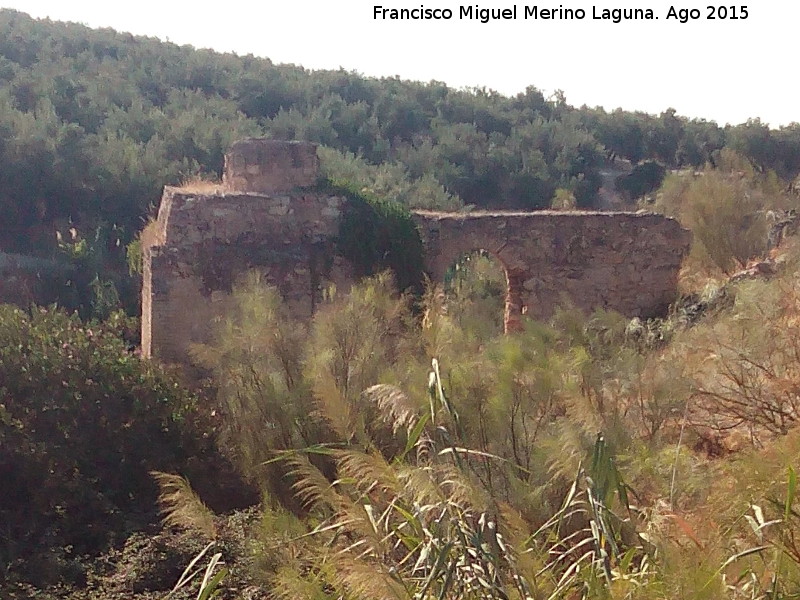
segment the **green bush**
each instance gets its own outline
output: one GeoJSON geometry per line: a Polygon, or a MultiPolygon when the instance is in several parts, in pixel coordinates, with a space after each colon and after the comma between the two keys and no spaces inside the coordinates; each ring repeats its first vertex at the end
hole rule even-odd
{"type": "Polygon", "coordinates": [[[660,186],[666,174],[666,168],[654,161],[648,161],[635,166],[630,173],[619,177],[615,181],[615,185],[616,189],[626,195],[629,200],[640,198],[658,189],[660,186]]]}
{"type": "Polygon", "coordinates": [[[135,356],[121,336],[131,323],[117,313],[104,323],[83,323],[78,317],[55,310],[36,309],[32,314],[11,306],[0,306],[0,476],[3,492],[0,496],[0,522],[4,525],[0,541],[0,565],[7,566],[0,573],[0,582],[24,560],[26,571],[32,574],[31,559],[64,547],[74,555],[96,551],[133,528],[152,521],[158,491],[148,472],[153,469],[181,471],[187,457],[201,452],[198,443],[188,442],[187,428],[195,400],[177,381],[158,367],[135,356]]]}
{"type": "Polygon", "coordinates": [[[324,189],[345,196],[348,200],[340,225],[337,243],[338,252],[350,261],[359,277],[375,275],[389,268],[395,275],[398,288],[403,291],[410,288],[420,293],[423,273],[423,249],[421,239],[408,209],[396,202],[379,198],[365,193],[346,183],[327,181],[324,189]]]}

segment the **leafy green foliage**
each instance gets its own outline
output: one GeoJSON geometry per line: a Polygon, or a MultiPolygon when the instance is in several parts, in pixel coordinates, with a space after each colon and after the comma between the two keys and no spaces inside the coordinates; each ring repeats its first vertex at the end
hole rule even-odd
{"type": "MultiPolygon", "coordinates": [[[[504,339],[494,336],[504,292],[502,271],[476,258],[449,290],[427,289],[418,321],[384,274],[326,302],[310,325],[290,321],[276,293],[255,281],[235,289],[233,310],[218,323],[215,340],[195,353],[213,377],[222,445],[245,476],[265,492],[262,527],[253,539],[261,583],[286,598],[720,598],[792,598],[800,587],[796,486],[798,373],[796,269],[770,283],[738,286],[735,300],[688,328],[678,318],[656,325],[601,312],[587,317],[569,309],[504,339]],[[707,460],[751,443],[767,447],[727,462],[707,460]]],[[[402,291],[419,285],[421,246],[406,208],[537,208],[594,206],[601,168],[621,157],[635,165],[631,197],[651,190],[659,174],[653,166],[708,168],[667,178],[654,207],[679,218],[696,233],[690,269],[725,273],[764,251],[764,209],[792,206],[778,177],[794,177],[800,167],[798,126],[773,130],[756,120],[734,127],[679,117],[671,108],[658,115],[569,107],[562,94],[549,101],[533,87],[510,99],[486,89],[452,90],[443,84],[369,79],[347,71],[317,72],[74,26],[34,21],[19,13],[1,11],[0,21],[0,211],[0,248],[60,257],[68,263],[78,293],[70,306],[110,320],[88,325],[60,312],[0,309],[0,476],[4,492],[0,497],[0,565],[42,575],[41,565],[95,550],[149,519],[156,490],[148,470],[183,472],[187,455],[203,455],[205,443],[185,436],[195,401],[170,376],[133,356],[118,334],[128,326],[110,310],[126,295],[116,274],[125,273],[123,253],[163,186],[196,175],[218,178],[224,151],[235,138],[256,135],[319,141],[325,175],[357,182],[357,188],[333,190],[350,198],[338,249],[366,276],[391,269],[402,291]]],[[[220,525],[180,476],[163,476],[170,493],[173,522],[212,532],[220,525]]],[[[170,587],[184,566],[209,558],[196,540],[176,573],[147,567],[170,587]]],[[[219,554],[211,556],[201,594],[220,592],[219,554]]],[[[134,271],[140,260],[135,242],[128,253],[134,271]]]]}
{"type": "MultiPolygon", "coordinates": [[[[0,214],[0,251],[33,254],[50,259],[59,253],[53,232],[74,227],[85,240],[101,229],[114,230],[120,245],[108,248],[96,280],[102,287],[113,281],[125,309],[135,314],[135,287],[128,278],[124,249],[147,219],[165,184],[174,185],[194,176],[219,179],[225,152],[234,140],[254,136],[308,140],[322,144],[322,165],[328,177],[357,182],[358,188],[416,209],[451,210],[465,207],[521,209],[548,209],[560,189],[559,206],[569,197],[579,209],[597,207],[602,170],[619,157],[633,162],[656,161],[668,168],[717,164],[722,149],[733,147],[761,172],[773,169],[783,178],[793,178],[800,169],[800,134],[796,125],[773,131],[756,120],[734,127],[680,117],[671,108],[658,115],[570,107],[561,93],[548,101],[534,86],[511,98],[483,88],[456,91],[439,82],[419,83],[390,78],[372,79],[341,70],[312,72],[262,59],[220,54],[112,32],[31,19],[22,13],[3,9],[0,18],[0,90],[0,214]]],[[[91,304],[60,288],[55,294],[60,304],[72,308],[91,304]]],[[[403,288],[411,282],[404,273],[398,281],[403,288]]],[[[80,285],[89,290],[94,272],[80,285]]],[[[368,251],[380,252],[383,243],[368,251]]]]}
{"type": "Polygon", "coordinates": [[[117,310],[123,309],[129,314],[138,312],[139,302],[138,294],[139,287],[129,273],[118,272],[113,266],[122,253],[122,240],[124,233],[118,227],[99,224],[91,236],[84,237],[72,226],[65,232],[57,231],[58,254],[70,267],[69,276],[65,283],[64,289],[59,290],[57,297],[61,306],[68,311],[76,311],[84,319],[104,319],[117,310]]]}
{"type": "Polygon", "coordinates": [[[370,276],[390,268],[394,274],[399,289],[421,291],[423,268],[423,253],[422,242],[409,210],[396,202],[379,198],[359,191],[354,186],[336,182],[329,182],[324,186],[326,191],[344,196],[348,201],[341,219],[337,239],[337,251],[352,264],[358,277],[370,276]]]}
{"type": "Polygon", "coordinates": [[[346,175],[377,192],[420,207],[439,208],[468,204],[484,207],[547,208],[557,187],[570,190],[583,208],[593,205],[602,155],[624,157],[635,164],[647,158],[671,167],[706,164],[722,148],[730,144],[763,170],[775,169],[784,177],[793,177],[800,168],[798,127],[770,130],[756,120],[732,129],[680,117],[671,108],[660,115],[570,107],[562,96],[549,101],[534,86],[510,99],[487,89],[454,90],[439,82],[424,84],[393,79],[369,79],[347,71],[308,71],[255,58],[219,54],[103,30],[34,20],[19,12],[3,10],[0,19],[0,74],[0,156],[5,167],[0,175],[0,205],[6,224],[0,238],[4,250],[53,249],[52,226],[71,220],[81,232],[92,231],[100,221],[122,227],[129,243],[163,186],[197,174],[219,177],[225,152],[233,140],[256,135],[316,141],[343,157],[332,176],[342,177],[341,168],[355,169],[360,176],[346,175]]]}
{"type": "Polygon", "coordinates": [[[97,550],[151,515],[156,489],[148,473],[149,469],[176,470],[191,453],[202,453],[203,443],[190,441],[186,434],[195,399],[161,369],[134,356],[120,334],[130,326],[117,312],[105,323],[85,323],[61,312],[37,309],[31,314],[9,306],[0,306],[0,404],[3,410],[0,425],[0,466],[4,492],[0,498],[0,521],[4,522],[0,551],[5,568],[18,568],[18,562],[58,547],[69,546],[76,555],[97,550]]]}
{"type": "Polygon", "coordinates": [[[615,183],[616,188],[623,193],[627,198],[631,200],[640,198],[654,191],[659,188],[666,174],[665,168],[657,163],[652,161],[648,161],[636,166],[629,174],[618,177],[615,183]]]}
{"type": "Polygon", "coordinates": [[[426,172],[417,179],[413,179],[407,167],[398,162],[375,165],[368,163],[365,159],[350,152],[341,152],[329,147],[318,147],[322,175],[332,181],[345,181],[367,195],[395,201],[412,209],[421,209],[455,211],[463,208],[463,202],[456,196],[448,192],[432,173],[426,172]]]}

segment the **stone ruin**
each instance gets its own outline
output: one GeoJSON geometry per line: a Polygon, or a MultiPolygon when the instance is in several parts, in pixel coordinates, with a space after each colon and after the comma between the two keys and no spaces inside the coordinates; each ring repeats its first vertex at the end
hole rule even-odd
{"type": "MultiPolygon", "coordinates": [[[[310,318],[330,283],[345,291],[353,283],[352,268],[335,250],[340,218],[348,200],[319,187],[319,162],[314,143],[248,139],[235,143],[225,158],[223,184],[216,188],[165,188],[154,230],[143,238],[144,268],[142,296],[142,346],[144,355],[168,362],[187,363],[190,344],[207,341],[211,322],[229,308],[231,286],[242,273],[254,269],[279,290],[290,310],[300,318],[310,318]]],[[[567,303],[587,311],[600,307],[643,318],[663,313],[675,298],[678,270],[690,244],[690,233],[672,219],[656,214],[620,212],[515,212],[509,211],[448,213],[416,211],[412,214],[424,245],[426,270],[433,281],[443,282],[446,271],[467,253],[485,249],[501,263],[507,275],[506,319],[506,330],[518,327],[522,314],[545,319],[560,305],[567,303]]]]}

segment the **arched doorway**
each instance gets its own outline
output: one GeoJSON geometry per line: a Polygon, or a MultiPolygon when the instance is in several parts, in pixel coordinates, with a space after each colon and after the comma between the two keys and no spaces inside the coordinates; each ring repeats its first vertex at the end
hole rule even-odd
{"type": "Polygon", "coordinates": [[[521,300],[517,291],[519,283],[503,262],[493,254],[483,249],[478,249],[462,254],[445,272],[443,281],[448,312],[462,328],[469,330],[481,339],[487,339],[496,335],[518,330],[521,325],[520,320],[522,312],[521,300]]]}

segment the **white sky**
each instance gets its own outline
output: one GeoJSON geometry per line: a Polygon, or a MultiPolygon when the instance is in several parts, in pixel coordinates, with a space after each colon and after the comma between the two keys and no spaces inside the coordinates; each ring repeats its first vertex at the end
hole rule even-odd
{"type": "MultiPolygon", "coordinates": [[[[443,81],[452,87],[484,86],[511,96],[533,84],[548,95],[558,88],[565,92],[568,103],[658,113],[672,106],[682,115],[736,124],[757,116],[774,127],[800,121],[800,77],[796,68],[800,2],[769,0],[747,5],[747,20],[706,20],[707,3],[688,2],[674,7],[700,9],[701,19],[684,24],[666,19],[670,4],[662,2],[597,3],[596,8],[652,8],[660,20],[614,23],[592,19],[592,3],[566,0],[561,6],[588,11],[584,21],[538,21],[522,19],[523,3],[518,4],[518,20],[483,23],[458,20],[458,3],[451,0],[412,1],[402,0],[375,0],[371,3],[340,0],[181,1],[125,0],[0,0],[0,7],[17,9],[37,17],[49,17],[167,39],[176,43],[267,57],[278,63],[293,63],[312,69],[341,67],[367,75],[443,81]],[[373,4],[391,7],[451,8],[456,14],[451,21],[373,21],[373,4]]],[[[485,1],[481,8],[513,8],[513,2],[485,1]]],[[[539,4],[539,8],[558,8],[559,4],[539,4]]]]}

